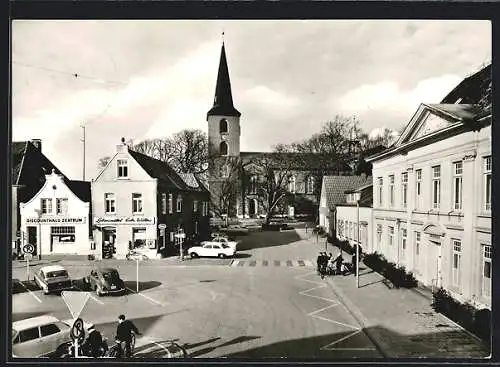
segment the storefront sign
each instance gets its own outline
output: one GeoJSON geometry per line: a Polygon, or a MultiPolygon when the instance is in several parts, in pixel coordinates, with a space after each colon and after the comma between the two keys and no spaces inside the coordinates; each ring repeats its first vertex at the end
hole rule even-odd
{"type": "Polygon", "coordinates": [[[61,218],[53,217],[50,217],[46,218],[28,218],[26,219],[26,223],[42,223],[54,224],[52,223],[59,224],[63,223],[72,224],[78,224],[78,223],[82,224],[86,222],[85,217],[73,217],[61,218]]]}
{"type": "Polygon", "coordinates": [[[155,217],[94,217],[94,225],[112,225],[133,224],[131,225],[138,224],[148,225],[151,224],[155,224],[155,217]]]}

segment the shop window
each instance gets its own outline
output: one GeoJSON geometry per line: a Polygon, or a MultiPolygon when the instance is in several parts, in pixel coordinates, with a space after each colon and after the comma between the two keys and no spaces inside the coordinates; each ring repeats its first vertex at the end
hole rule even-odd
{"type": "Polygon", "coordinates": [[[115,194],[113,193],[105,193],[105,213],[107,214],[111,214],[116,213],[116,212],[115,201],[116,203],[115,194]]]}
{"type": "Polygon", "coordinates": [[[132,238],[133,246],[134,248],[147,246],[146,245],[146,228],[133,228],[132,231],[132,238]]]}
{"type": "Polygon", "coordinates": [[[142,213],[143,211],[142,194],[140,193],[132,193],[132,210],[134,214],[137,213],[142,213]]]}
{"type": "Polygon", "coordinates": [[[61,226],[57,227],[51,227],[51,244],[59,244],[74,243],[75,241],[75,227],[73,226],[61,226]]]}
{"type": "Polygon", "coordinates": [[[66,198],[57,198],[56,201],[56,214],[60,214],[65,215],[68,213],[68,199],[66,198]]]}
{"type": "Polygon", "coordinates": [[[48,214],[52,213],[52,199],[44,198],[42,198],[41,201],[41,210],[42,214],[48,214]]]}
{"type": "Polygon", "coordinates": [[[118,159],[117,162],[117,177],[120,178],[128,178],[128,161],[125,159],[118,159]]]}

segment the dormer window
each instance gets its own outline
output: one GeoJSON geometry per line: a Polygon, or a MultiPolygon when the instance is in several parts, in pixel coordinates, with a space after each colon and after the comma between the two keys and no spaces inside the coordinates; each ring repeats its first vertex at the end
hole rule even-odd
{"type": "Polygon", "coordinates": [[[118,159],[117,162],[117,177],[120,178],[127,178],[128,176],[128,161],[125,159],[118,159]]]}
{"type": "Polygon", "coordinates": [[[220,122],[220,133],[227,133],[228,131],[228,123],[226,119],[221,119],[220,122]]]}
{"type": "Polygon", "coordinates": [[[223,142],[220,143],[220,155],[228,155],[228,147],[227,143],[223,141],[223,142]]]}

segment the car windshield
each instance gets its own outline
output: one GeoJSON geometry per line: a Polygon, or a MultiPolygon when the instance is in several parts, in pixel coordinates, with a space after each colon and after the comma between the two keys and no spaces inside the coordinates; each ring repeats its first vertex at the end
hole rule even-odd
{"type": "Polygon", "coordinates": [[[60,270],[58,271],[52,271],[47,273],[46,276],[47,278],[64,277],[68,276],[68,274],[66,270],[60,270]]]}
{"type": "Polygon", "coordinates": [[[103,272],[103,277],[107,280],[117,280],[119,277],[118,272],[114,270],[113,271],[103,272]]]}

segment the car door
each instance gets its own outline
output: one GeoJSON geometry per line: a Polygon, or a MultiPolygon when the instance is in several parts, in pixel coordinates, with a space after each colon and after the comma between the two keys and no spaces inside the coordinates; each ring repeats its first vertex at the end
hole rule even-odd
{"type": "Polygon", "coordinates": [[[202,247],[199,255],[202,256],[211,256],[212,246],[212,244],[207,244],[203,246],[202,247]]]}
{"type": "Polygon", "coordinates": [[[53,323],[48,324],[40,326],[40,350],[43,355],[47,355],[52,353],[56,351],[57,349],[64,341],[61,340],[61,330],[57,324],[53,323]]]}
{"type": "Polygon", "coordinates": [[[43,351],[41,351],[40,340],[39,327],[37,326],[20,331],[15,340],[13,341],[12,352],[15,356],[20,357],[37,357],[43,354],[43,351]]]}
{"type": "Polygon", "coordinates": [[[212,256],[217,257],[218,255],[218,254],[222,253],[221,249],[222,250],[220,245],[219,244],[215,244],[214,246],[213,244],[213,249],[211,257],[212,256]]]}

